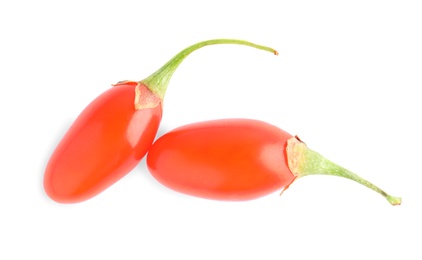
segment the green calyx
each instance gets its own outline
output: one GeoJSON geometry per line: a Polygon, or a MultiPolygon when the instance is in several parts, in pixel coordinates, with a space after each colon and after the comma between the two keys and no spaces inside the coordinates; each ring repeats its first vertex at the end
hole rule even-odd
{"type": "Polygon", "coordinates": [[[209,40],[197,43],[191,46],[186,48],[180,52],[170,60],[163,66],[151,75],[145,79],[139,82],[144,84],[155,94],[159,96],[163,100],[167,87],[172,76],[174,72],[183,60],[191,53],[196,50],[208,45],[223,44],[235,44],[248,46],[267,51],[271,52],[276,55],[278,55],[277,51],[269,47],[264,46],[241,40],[231,39],[216,39],[212,40],[209,40]]]}
{"type": "Polygon", "coordinates": [[[318,174],[323,175],[329,175],[343,177],[359,183],[373,190],[386,198],[391,205],[401,205],[401,198],[391,196],[377,186],[346,169],[332,162],[316,152],[310,149],[301,141],[296,136],[288,140],[286,151],[287,151],[288,163],[290,170],[297,178],[309,175],[314,175],[318,174]]]}

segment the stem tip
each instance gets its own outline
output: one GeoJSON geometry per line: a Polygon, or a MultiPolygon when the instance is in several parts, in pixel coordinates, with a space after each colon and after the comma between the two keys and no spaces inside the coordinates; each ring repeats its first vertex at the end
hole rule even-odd
{"type": "Polygon", "coordinates": [[[402,199],[399,197],[395,197],[388,195],[386,198],[391,205],[395,206],[397,205],[401,205],[402,199]]]}

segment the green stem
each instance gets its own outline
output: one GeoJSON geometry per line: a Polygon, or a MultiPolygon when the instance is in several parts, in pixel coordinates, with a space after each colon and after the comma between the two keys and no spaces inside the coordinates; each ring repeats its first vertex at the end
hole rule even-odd
{"type": "Polygon", "coordinates": [[[391,196],[375,185],[352,172],[332,162],[316,152],[310,149],[296,137],[294,137],[288,140],[287,152],[289,168],[296,177],[303,177],[303,176],[320,174],[325,175],[329,175],[343,177],[352,180],[365,186],[371,189],[385,197],[391,205],[401,205],[401,198],[391,196]]]}
{"type": "Polygon", "coordinates": [[[186,48],[180,52],[170,60],[163,66],[151,75],[145,79],[139,82],[145,84],[151,91],[163,99],[169,82],[174,72],[180,64],[189,54],[198,49],[208,45],[221,44],[236,44],[248,46],[267,51],[274,53],[275,55],[279,55],[277,51],[269,47],[264,46],[241,40],[231,39],[216,39],[212,40],[209,40],[197,43],[191,46],[186,48]]]}

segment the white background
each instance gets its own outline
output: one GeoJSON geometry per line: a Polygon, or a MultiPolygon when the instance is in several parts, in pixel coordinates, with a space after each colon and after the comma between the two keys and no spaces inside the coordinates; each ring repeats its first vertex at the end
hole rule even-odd
{"type": "Polygon", "coordinates": [[[0,259],[324,259],[421,259],[421,183],[421,132],[422,10],[420,1],[265,1],[152,1],[1,1],[0,6],[0,202],[0,259]],[[245,117],[264,120],[302,138],[308,146],[373,182],[393,195],[404,197],[402,206],[392,207],[378,194],[348,180],[326,176],[315,176],[298,179],[281,197],[277,193],[249,202],[219,202],[190,197],[171,191],[157,183],[149,174],[144,161],[120,181],[95,198],[79,204],[65,205],[54,203],[43,192],[42,181],[44,168],[52,151],[73,120],[92,99],[120,80],[140,80],[148,76],[183,48],[200,41],[214,38],[236,38],[270,46],[278,50],[279,56],[247,47],[229,45],[209,46],[195,52],[185,60],[173,76],[165,99],[164,114],[159,135],[183,124],[216,118],[245,117]]]}

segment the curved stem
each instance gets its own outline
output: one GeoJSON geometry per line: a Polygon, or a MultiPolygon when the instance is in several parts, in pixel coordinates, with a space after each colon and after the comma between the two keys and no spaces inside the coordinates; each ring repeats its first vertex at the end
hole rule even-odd
{"type": "Polygon", "coordinates": [[[180,64],[189,54],[198,49],[208,45],[223,44],[236,44],[248,46],[267,51],[274,53],[275,55],[279,55],[277,51],[269,47],[264,46],[241,40],[231,39],[214,39],[197,43],[191,46],[186,48],[180,52],[159,69],[151,75],[145,79],[139,82],[145,84],[152,92],[156,94],[162,99],[163,99],[169,82],[174,72],[180,64]]]}
{"type": "Polygon", "coordinates": [[[401,198],[391,196],[375,185],[352,172],[332,162],[316,152],[310,149],[302,142],[295,137],[288,140],[288,144],[286,149],[288,157],[288,164],[291,171],[297,177],[303,177],[303,176],[320,174],[325,175],[329,175],[343,177],[352,180],[365,186],[371,189],[385,197],[391,205],[401,205],[401,198]]]}

